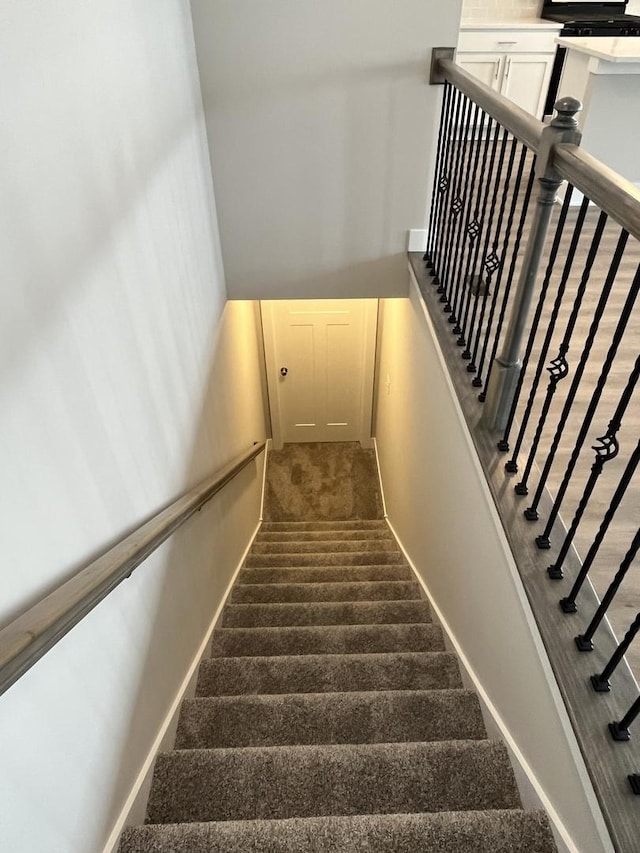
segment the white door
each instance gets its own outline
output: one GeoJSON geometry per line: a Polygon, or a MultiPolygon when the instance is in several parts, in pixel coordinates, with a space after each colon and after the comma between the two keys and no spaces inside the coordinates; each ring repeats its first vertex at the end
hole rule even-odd
{"type": "Polygon", "coordinates": [[[261,302],[274,447],[281,447],[284,442],[359,441],[365,445],[370,444],[377,305],[377,300],[364,299],[342,300],[289,300],[261,302]]]}

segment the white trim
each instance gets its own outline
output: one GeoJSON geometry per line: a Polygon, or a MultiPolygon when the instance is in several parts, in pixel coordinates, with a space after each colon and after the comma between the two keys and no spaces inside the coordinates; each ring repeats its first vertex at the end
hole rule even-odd
{"type": "Polygon", "coordinates": [[[376,350],[379,299],[363,299],[363,306],[362,347],[361,346],[362,373],[359,440],[362,447],[371,449],[372,445],[372,427],[374,394],[376,350]]]}
{"type": "Polygon", "coordinates": [[[266,486],[266,479],[268,455],[272,446],[272,439],[268,438],[266,442],[263,465],[263,471],[261,493],[259,519],[262,523],[263,519],[266,486]]]}
{"type": "Polygon", "coordinates": [[[556,841],[560,840],[567,853],[580,853],[559,815],[550,801],[497,709],[484,689],[481,682],[443,614],[434,601],[427,585],[417,570],[388,517],[387,523],[417,580],[423,590],[434,613],[437,622],[443,630],[480,699],[493,721],[507,747],[531,786],[541,808],[546,811],[557,834],[556,841]]]}
{"type": "Polygon", "coordinates": [[[408,252],[423,252],[426,250],[427,240],[427,229],[410,229],[408,233],[408,252]]]}
{"type": "Polygon", "coordinates": [[[157,754],[161,748],[164,739],[172,724],[199,665],[207,650],[214,630],[233,586],[244,563],[247,555],[261,526],[260,520],[254,530],[221,600],[203,640],[193,659],[191,664],[160,727],[144,762],[103,849],[103,853],[116,853],[122,831],[128,825],[127,820],[150,772],[157,754]]]}
{"type": "Polygon", "coordinates": [[[378,452],[377,441],[374,436],[372,439],[375,454],[378,478],[384,518],[388,520],[388,515],[386,505],[383,485],[381,475],[380,464],[378,452]]]}
{"type": "Polygon", "coordinates": [[[277,372],[275,336],[275,323],[273,315],[273,301],[261,300],[261,311],[266,371],[273,448],[279,450],[283,448],[279,393],[276,376],[277,372]]]}

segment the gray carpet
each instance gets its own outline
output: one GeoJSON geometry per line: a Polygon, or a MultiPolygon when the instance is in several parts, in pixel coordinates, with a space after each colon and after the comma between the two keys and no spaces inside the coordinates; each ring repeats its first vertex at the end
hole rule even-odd
{"type": "Polygon", "coordinates": [[[282,450],[271,451],[267,473],[265,517],[265,521],[284,521],[378,519],[383,517],[374,450],[364,450],[357,442],[336,443],[305,443],[285,445],[282,450]]]}
{"type": "Polygon", "coordinates": [[[336,853],[413,853],[418,850],[439,853],[553,853],[555,848],[545,814],[523,812],[506,751],[501,743],[487,740],[476,694],[463,689],[456,657],[445,649],[441,628],[434,625],[419,587],[380,514],[378,483],[358,445],[306,446],[284,452],[269,461],[267,516],[272,519],[300,510],[299,521],[267,521],[260,530],[212,638],[210,658],[201,663],[195,698],[183,702],[174,749],[157,757],[145,825],[124,830],[120,853],[249,853],[253,851],[336,853]],[[346,482],[360,464],[358,478],[346,482]]]}

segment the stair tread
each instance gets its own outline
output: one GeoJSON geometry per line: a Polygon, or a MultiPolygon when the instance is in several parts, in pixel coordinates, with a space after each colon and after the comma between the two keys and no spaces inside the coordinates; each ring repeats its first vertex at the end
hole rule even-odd
{"type": "Polygon", "coordinates": [[[304,542],[324,542],[328,540],[339,541],[366,540],[395,541],[391,532],[388,527],[386,529],[380,528],[349,530],[328,529],[324,530],[290,530],[266,531],[260,530],[256,535],[254,543],[281,542],[293,541],[304,542]]]}
{"type": "Polygon", "coordinates": [[[430,652],[409,652],[288,656],[230,657],[204,660],[200,667],[196,695],[278,694],[294,692],[303,693],[366,690],[453,688],[462,687],[458,660],[452,652],[434,651],[430,652]]]}
{"type": "Polygon", "coordinates": [[[263,583],[305,583],[344,582],[348,581],[359,582],[387,580],[393,581],[398,580],[413,581],[410,567],[402,565],[379,565],[316,566],[296,567],[260,567],[244,568],[240,573],[238,579],[238,586],[248,583],[258,584],[263,583]]]}
{"type": "Polygon", "coordinates": [[[421,849],[443,853],[512,853],[556,853],[546,813],[511,810],[462,811],[412,814],[338,816],[276,820],[261,820],[159,825],[126,828],[122,836],[121,853],[175,853],[180,849],[192,853],[254,853],[259,850],[275,853],[386,853],[415,853],[421,849]]]}
{"type": "Polygon", "coordinates": [[[315,654],[343,654],[369,652],[445,650],[441,627],[431,624],[410,623],[395,625],[350,625],[237,628],[219,628],[213,632],[210,657],[230,655],[241,656],[315,654]]]}
{"type": "Polygon", "coordinates": [[[292,553],[262,554],[250,552],[245,560],[245,568],[265,567],[282,568],[288,566],[298,567],[311,566],[317,567],[326,566],[375,565],[379,564],[394,565],[407,565],[407,561],[402,553],[398,551],[386,551],[365,550],[361,551],[337,551],[326,552],[320,551],[305,553],[292,553]]]}
{"type": "Polygon", "coordinates": [[[393,600],[387,601],[312,602],[300,603],[287,602],[251,603],[242,604],[228,603],[224,610],[222,620],[223,627],[248,627],[260,625],[283,626],[322,624],[396,624],[410,622],[431,622],[431,616],[428,604],[421,600],[393,600]]]}
{"type": "Polygon", "coordinates": [[[285,521],[281,522],[271,521],[265,521],[261,526],[260,531],[267,532],[289,530],[295,531],[304,530],[314,531],[316,530],[321,531],[333,528],[339,530],[350,530],[379,528],[387,530],[390,528],[384,519],[337,519],[335,520],[297,521],[285,521]]]}
{"type": "Polygon", "coordinates": [[[402,598],[406,600],[416,600],[421,599],[420,587],[416,581],[335,581],[289,582],[262,584],[236,583],[229,600],[234,603],[296,602],[315,601],[380,600],[398,600],[402,598]]]}
{"type": "Polygon", "coordinates": [[[479,703],[474,692],[460,689],[444,690],[422,690],[264,695],[225,697],[203,697],[184,700],[177,732],[176,745],[178,749],[316,744],[365,743],[483,739],[486,735],[479,703]]]}
{"type": "Polygon", "coordinates": [[[349,539],[334,539],[318,541],[302,541],[266,542],[256,539],[251,549],[251,554],[271,554],[318,553],[336,552],[340,553],[351,552],[367,552],[372,551],[400,553],[397,545],[392,539],[349,539]]]}
{"type": "Polygon", "coordinates": [[[377,744],[317,745],[178,750],[158,755],[148,805],[148,821],[154,823],[218,820],[237,820],[338,815],[504,808],[519,808],[519,798],[505,745],[491,741],[450,741],[445,742],[377,744]]]}

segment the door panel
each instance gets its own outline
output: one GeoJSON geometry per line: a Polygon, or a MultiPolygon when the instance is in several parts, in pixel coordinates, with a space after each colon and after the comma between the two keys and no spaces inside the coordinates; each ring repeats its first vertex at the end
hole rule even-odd
{"type": "Polygon", "coordinates": [[[508,57],[504,75],[502,90],[503,94],[534,116],[538,118],[542,118],[553,62],[553,56],[534,54],[513,54],[508,57]]]}
{"type": "Polygon", "coordinates": [[[480,53],[475,54],[469,53],[458,54],[457,61],[461,66],[465,70],[494,90],[500,91],[501,79],[501,67],[504,57],[502,54],[480,53]]]}
{"type": "Polygon", "coordinates": [[[316,384],[314,354],[316,346],[316,329],[312,323],[305,322],[291,323],[289,337],[283,342],[281,364],[288,372],[286,377],[280,376],[279,380],[283,385],[286,381],[288,390],[297,403],[296,415],[297,421],[296,426],[301,428],[316,427],[316,407],[312,388],[316,384]],[[289,367],[295,361],[295,370],[289,367]]]}

